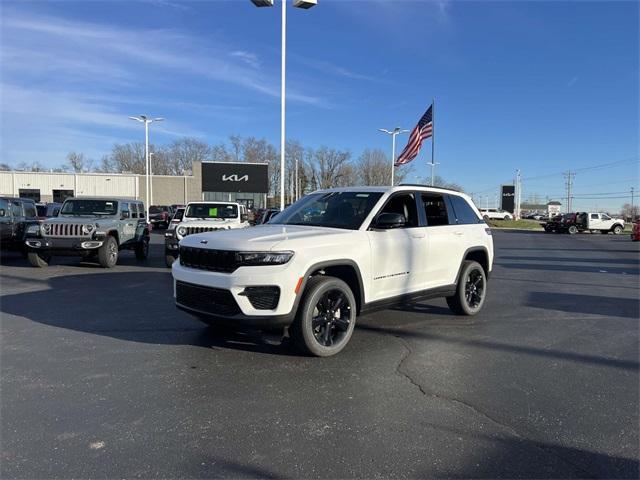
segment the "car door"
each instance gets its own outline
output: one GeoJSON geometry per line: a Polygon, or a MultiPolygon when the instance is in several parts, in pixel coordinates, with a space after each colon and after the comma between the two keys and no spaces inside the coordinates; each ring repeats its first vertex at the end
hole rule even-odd
{"type": "Polygon", "coordinates": [[[5,241],[10,240],[12,236],[12,219],[11,208],[9,202],[5,199],[0,199],[0,240],[5,241]]]}
{"type": "Polygon", "coordinates": [[[422,289],[420,281],[422,276],[420,270],[426,259],[425,254],[426,246],[424,229],[420,227],[415,192],[400,192],[391,196],[382,208],[377,213],[367,234],[370,245],[372,258],[371,300],[378,300],[404,294],[422,289]],[[375,226],[376,219],[383,213],[393,213],[405,215],[405,224],[396,228],[380,229],[375,226]]]}
{"type": "Polygon", "coordinates": [[[122,228],[121,228],[119,233],[120,237],[120,245],[124,244],[134,239],[136,232],[138,220],[132,217],[133,213],[128,202],[120,202],[120,215],[122,228]]]}
{"type": "Polygon", "coordinates": [[[465,225],[457,225],[455,215],[448,195],[436,192],[422,192],[421,197],[421,202],[425,212],[426,220],[427,256],[426,263],[425,282],[426,288],[432,288],[454,284],[465,247],[465,225]]]}
{"type": "Polygon", "coordinates": [[[602,221],[600,217],[600,214],[596,213],[590,213],[589,216],[589,228],[595,230],[601,229],[602,227],[602,221]]]}

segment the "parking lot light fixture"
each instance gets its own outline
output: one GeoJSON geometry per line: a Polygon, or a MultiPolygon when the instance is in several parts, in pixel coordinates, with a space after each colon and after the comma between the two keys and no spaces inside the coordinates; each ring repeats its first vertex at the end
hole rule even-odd
{"type": "Polygon", "coordinates": [[[161,117],[151,118],[145,115],[141,115],[137,116],[129,116],[130,119],[143,123],[145,126],[145,169],[146,173],[145,190],[145,201],[146,217],[148,222],[149,217],[150,185],[150,180],[149,176],[150,170],[149,138],[149,124],[152,123],[162,121],[165,119],[161,117]]]}
{"type": "MultiPolygon", "coordinates": [[[[281,0],[281,121],[280,156],[280,209],[284,211],[285,205],[285,149],[286,105],[286,37],[286,4],[287,0],[281,0]]],[[[297,8],[308,9],[318,4],[316,0],[293,0],[293,6],[297,8]]],[[[256,7],[266,7],[274,5],[274,0],[250,0],[256,7]]]]}
{"type": "Polygon", "coordinates": [[[409,132],[409,130],[403,129],[397,127],[390,131],[382,128],[378,129],[381,132],[392,136],[392,145],[391,168],[391,186],[395,185],[394,184],[394,180],[395,164],[396,157],[395,152],[396,136],[400,134],[409,132]]]}

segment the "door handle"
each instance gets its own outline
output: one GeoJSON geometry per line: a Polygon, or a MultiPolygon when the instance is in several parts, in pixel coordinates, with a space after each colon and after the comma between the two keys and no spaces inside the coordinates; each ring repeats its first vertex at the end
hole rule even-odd
{"type": "Polygon", "coordinates": [[[416,239],[425,238],[426,235],[424,233],[418,234],[420,233],[414,233],[416,234],[411,234],[411,237],[416,239]]]}
{"type": "Polygon", "coordinates": [[[456,231],[453,233],[457,236],[462,236],[463,234],[463,232],[461,231],[456,231]]]}

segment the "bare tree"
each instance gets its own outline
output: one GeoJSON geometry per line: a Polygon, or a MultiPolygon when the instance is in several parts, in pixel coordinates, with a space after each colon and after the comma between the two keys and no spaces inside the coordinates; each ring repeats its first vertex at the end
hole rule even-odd
{"type": "Polygon", "coordinates": [[[24,161],[17,164],[16,169],[22,171],[40,172],[48,170],[43,166],[43,165],[36,161],[35,161],[31,163],[25,162],[24,161]]]}
{"type": "Polygon", "coordinates": [[[194,138],[187,137],[173,141],[164,151],[167,159],[167,168],[173,174],[179,175],[186,171],[191,171],[193,162],[201,161],[205,161],[210,157],[211,149],[207,144],[194,138]]]}
{"type": "Polygon", "coordinates": [[[10,165],[9,165],[6,163],[0,163],[0,171],[10,171],[11,169],[10,165]]]}
{"type": "Polygon", "coordinates": [[[226,145],[222,144],[219,144],[212,147],[210,151],[210,160],[217,162],[229,162],[233,161],[233,157],[228,151],[226,145]]]}
{"type": "Polygon", "coordinates": [[[389,157],[380,149],[365,149],[360,156],[356,165],[358,176],[358,183],[362,185],[375,186],[390,185],[391,177],[391,166],[389,157]]]}
{"type": "Polygon", "coordinates": [[[347,151],[341,151],[323,146],[313,152],[311,159],[310,165],[314,186],[318,188],[329,188],[339,186],[351,185],[355,183],[355,171],[349,162],[351,154],[347,151]]]}
{"type": "Polygon", "coordinates": [[[640,213],[640,207],[634,204],[633,206],[629,203],[625,203],[622,207],[621,212],[621,216],[627,221],[633,221],[640,213]]]}
{"type": "Polygon", "coordinates": [[[242,137],[238,135],[232,135],[229,137],[232,149],[233,161],[240,162],[240,157],[242,150],[242,137]]]}
{"type": "Polygon", "coordinates": [[[146,173],[145,145],[141,143],[129,143],[125,144],[115,144],[112,148],[112,152],[102,158],[100,170],[104,172],[119,173],[126,172],[131,173],[142,174],[146,173]]]}
{"type": "Polygon", "coordinates": [[[93,160],[89,159],[85,157],[84,153],[72,151],[66,156],[67,163],[71,170],[77,173],[85,172],[93,170],[93,160]]]}

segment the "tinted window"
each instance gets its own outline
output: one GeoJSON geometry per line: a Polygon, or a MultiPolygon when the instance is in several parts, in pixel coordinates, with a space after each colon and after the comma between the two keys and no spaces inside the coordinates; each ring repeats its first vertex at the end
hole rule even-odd
{"type": "Polygon", "coordinates": [[[184,215],[184,208],[178,208],[175,213],[173,217],[173,220],[176,220],[181,221],[184,215]]]}
{"type": "Polygon", "coordinates": [[[272,224],[321,226],[355,230],[361,227],[364,220],[383,194],[376,192],[343,192],[333,191],[335,192],[320,193],[309,195],[279,213],[267,223],[272,224]]]}
{"type": "Polygon", "coordinates": [[[0,215],[6,217],[10,216],[10,211],[9,213],[8,206],[9,206],[7,200],[3,199],[0,199],[0,210],[2,210],[3,215],[0,215]]]}
{"type": "Polygon", "coordinates": [[[12,215],[15,217],[21,217],[22,215],[22,211],[21,204],[15,201],[11,203],[12,215]]]}
{"type": "Polygon", "coordinates": [[[406,221],[405,228],[415,227],[419,226],[419,222],[414,193],[404,193],[400,194],[394,195],[388,202],[380,212],[381,213],[393,213],[402,214],[406,221]]]}
{"type": "Polygon", "coordinates": [[[47,215],[47,206],[45,205],[37,205],[36,207],[38,216],[41,217],[46,217],[47,215]]]}
{"type": "MultiPolygon", "coordinates": [[[[427,226],[436,226],[449,225],[450,222],[444,197],[443,195],[433,194],[422,194],[422,201],[425,211],[427,222],[427,226]]],[[[454,221],[451,223],[455,223],[455,219],[454,221]]]]}
{"type": "Polygon", "coordinates": [[[591,214],[591,219],[598,219],[598,214],[591,214]]]}
{"type": "Polygon", "coordinates": [[[450,195],[449,198],[453,206],[453,209],[455,213],[457,224],[476,224],[481,221],[473,209],[464,198],[456,195],[450,195]]]}
{"type": "Polygon", "coordinates": [[[37,216],[37,212],[35,206],[35,204],[26,202],[23,206],[26,219],[27,218],[36,218],[37,216]]]}

